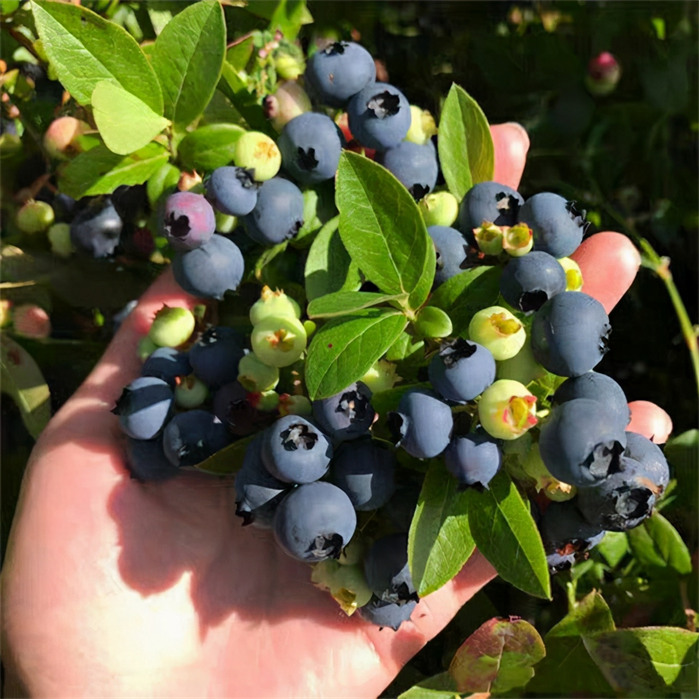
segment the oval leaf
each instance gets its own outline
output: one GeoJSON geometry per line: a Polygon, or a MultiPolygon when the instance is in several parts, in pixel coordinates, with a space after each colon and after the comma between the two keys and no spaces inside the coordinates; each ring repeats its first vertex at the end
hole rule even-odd
{"type": "Polygon", "coordinates": [[[172,120],[176,128],[182,129],[200,116],[213,95],[220,77],[225,56],[226,29],[222,7],[218,0],[202,0],[191,5],[178,14],[165,26],[155,42],[152,52],[152,63],[161,85],[164,99],[165,115],[172,120]]]}
{"type": "Polygon", "coordinates": [[[502,470],[490,481],[489,490],[478,491],[474,489],[468,489],[469,523],[472,535],[479,550],[496,569],[500,577],[529,594],[544,598],[550,598],[550,578],[543,545],[535,523],[519,492],[507,473],[502,470]]]}
{"type": "Polygon", "coordinates": [[[0,373],[2,392],[10,396],[19,408],[23,422],[31,436],[36,439],[51,417],[50,394],[48,386],[38,365],[27,351],[4,333],[0,333],[0,373]]]}
{"type": "Polygon", "coordinates": [[[340,316],[349,314],[396,299],[397,297],[390,295],[370,292],[352,291],[339,291],[313,300],[308,304],[307,315],[312,318],[340,316]]]}
{"type": "Polygon", "coordinates": [[[387,350],[405,328],[407,321],[403,314],[394,310],[384,309],[374,309],[331,322],[316,331],[309,346],[305,366],[305,380],[310,399],[314,400],[332,396],[362,377],[387,350]]]}
{"type": "Polygon", "coordinates": [[[692,565],[690,553],[680,534],[668,520],[656,511],[639,526],[627,532],[630,547],[636,559],[645,570],[650,574],[665,576],[669,575],[689,575],[692,571],[692,565]]]}
{"type": "Polygon", "coordinates": [[[114,153],[126,155],[140,149],[146,145],[170,123],[167,119],[153,112],[149,106],[137,97],[123,89],[120,85],[107,81],[102,81],[97,84],[92,95],[93,114],[98,128],[106,146],[114,153]]]}
{"type": "Polygon", "coordinates": [[[438,149],[441,169],[450,192],[460,200],[475,183],[492,180],[494,168],[494,148],[488,121],[478,104],[460,86],[453,84],[444,103],[439,124],[438,149]]]}
{"type": "Polygon", "coordinates": [[[415,201],[404,186],[387,170],[367,158],[351,152],[344,152],[341,157],[337,175],[336,201],[340,216],[340,234],[345,247],[366,277],[385,293],[404,297],[406,306],[414,311],[423,304],[429,293],[435,273],[435,250],[415,201]]]}
{"type": "Polygon", "coordinates": [[[145,55],[133,37],[123,28],[82,7],[69,3],[34,0],[31,4],[38,33],[47,56],[61,83],[80,104],[89,105],[96,85],[103,80],[117,83],[127,92],[137,97],[159,116],[163,114],[163,100],[159,82],[145,55]]]}
{"type": "Polygon", "coordinates": [[[491,692],[503,693],[515,688],[524,686],[534,675],[533,665],[539,662],[546,654],[544,644],[537,630],[525,620],[516,618],[494,618],[485,622],[460,646],[450,664],[449,671],[460,692],[491,692]]]}
{"type": "Polygon", "coordinates": [[[469,529],[467,510],[467,500],[465,491],[457,492],[457,480],[448,473],[442,460],[434,459],[429,465],[409,532],[408,558],[412,579],[419,595],[424,596],[440,588],[457,574],[474,551],[475,545],[469,529]]]}
{"type": "Polygon", "coordinates": [[[101,145],[81,154],[67,164],[59,178],[59,187],[60,191],[76,199],[86,196],[112,193],[119,185],[132,185],[141,184],[162,167],[169,159],[169,153],[157,143],[151,143],[138,151],[127,156],[112,153],[106,146],[101,145]]]}
{"type": "Polygon", "coordinates": [[[235,145],[238,139],[245,131],[242,127],[232,124],[221,123],[203,126],[187,134],[179,144],[178,153],[179,158],[184,168],[209,172],[219,167],[227,166],[234,160],[235,145]]]}
{"type": "Polygon", "coordinates": [[[236,441],[220,450],[202,462],[194,466],[195,469],[212,475],[225,476],[236,474],[242,468],[243,462],[247,448],[254,439],[255,435],[236,440],[236,441]]]}

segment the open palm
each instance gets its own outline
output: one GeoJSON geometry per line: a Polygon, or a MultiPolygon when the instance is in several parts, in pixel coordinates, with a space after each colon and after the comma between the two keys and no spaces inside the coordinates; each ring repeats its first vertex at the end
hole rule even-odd
{"type": "MultiPolygon", "coordinates": [[[[197,300],[181,291],[167,271],[144,295],[90,376],[43,431],[28,465],[3,572],[3,659],[9,676],[5,696],[90,697],[276,697],[372,697],[378,695],[412,656],[445,626],[461,606],[496,573],[477,553],[452,582],[420,602],[409,621],[396,632],[344,615],[330,596],[311,585],[309,567],[284,555],[266,530],[241,527],[231,481],[189,472],[167,482],[142,484],[130,478],[124,465],[123,438],[111,410],[124,385],[138,374],[137,341],[146,333],[156,311],[163,305],[193,305],[197,300]]],[[[636,252],[620,236],[581,251],[583,271],[625,260],[628,274],[603,275],[585,291],[604,298],[608,308],[626,291],[639,265],[636,252]]],[[[493,126],[496,149],[496,179],[516,187],[523,170],[528,141],[520,126],[493,126]]]]}

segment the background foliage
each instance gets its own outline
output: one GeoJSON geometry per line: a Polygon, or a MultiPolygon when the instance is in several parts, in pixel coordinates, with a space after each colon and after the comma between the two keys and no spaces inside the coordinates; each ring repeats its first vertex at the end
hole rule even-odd
{"type": "MultiPolygon", "coordinates": [[[[631,236],[644,251],[644,266],[631,290],[612,313],[613,347],[598,369],[619,381],[630,400],[654,400],[673,417],[676,435],[665,451],[681,486],[666,497],[654,532],[643,526],[632,537],[608,535],[589,560],[555,579],[553,602],[540,601],[496,580],[461,611],[452,624],[409,664],[385,695],[396,696],[417,682],[443,672],[463,640],[492,616],[519,616],[533,624],[546,642],[547,654],[540,668],[571,658],[565,678],[541,671],[523,695],[561,695],[576,683],[581,692],[595,697],[639,689],[622,678],[616,687],[603,659],[625,659],[638,642],[652,658],[652,649],[635,635],[629,643],[612,634],[614,627],[663,626],[692,629],[697,587],[697,393],[690,356],[662,276],[671,274],[692,323],[697,319],[697,239],[699,216],[697,170],[697,3],[688,2],[341,2],[288,2],[254,2],[226,7],[228,39],[268,29],[272,15],[282,7],[289,27],[296,27],[307,10],[315,21],[300,28],[299,39],[305,47],[320,36],[353,37],[384,63],[389,79],[404,91],[410,102],[438,113],[453,81],[465,87],[492,123],[517,120],[528,129],[532,145],[520,191],[525,197],[538,191],[555,191],[580,203],[597,230],[619,230],[631,236]],[[610,95],[592,95],[586,84],[588,60],[601,51],[612,51],[622,67],[621,79],[610,95]],[[674,526],[693,555],[693,566],[674,558],[671,527],[663,528],[666,521],[674,526]],[[571,603],[583,600],[574,619],[571,603]]],[[[29,50],[22,26],[30,21],[26,4],[2,0],[2,133],[0,137],[3,243],[2,271],[2,296],[16,304],[34,302],[49,311],[53,332],[44,340],[27,339],[6,328],[2,335],[33,357],[49,388],[51,412],[58,409],[86,376],[112,337],[118,312],[145,289],[166,263],[133,226],[115,257],[109,260],[57,259],[44,239],[23,234],[14,226],[14,215],[27,191],[51,201],[55,172],[42,147],[42,136],[53,118],[66,112],[62,88],[29,50]]],[[[22,475],[33,441],[14,401],[2,395],[2,550],[3,554],[22,475]]],[[[159,12],[180,12],[186,4],[85,0],[82,4],[121,25],[141,43],[155,39],[159,12]]],[[[220,124],[231,114],[230,91],[216,90],[205,114],[205,123],[220,124]]],[[[253,120],[266,84],[262,78],[255,90],[236,104],[237,111],[253,120]]],[[[148,193],[138,188],[123,192],[123,207],[139,207],[148,193]]],[[[178,104],[169,105],[165,115],[178,124],[178,104]]],[[[183,144],[179,158],[187,166],[187,144],[183,144]]],[[[503,681],[497,691],[512,691],[503,681]]],[[[4,376],[3,391],[12,389],[4,376]]]]}

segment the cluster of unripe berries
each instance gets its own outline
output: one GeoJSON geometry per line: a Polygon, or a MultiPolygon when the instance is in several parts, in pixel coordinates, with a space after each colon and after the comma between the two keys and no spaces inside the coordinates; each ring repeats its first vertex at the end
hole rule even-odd
{"type": "MultiPolygon", "coordinates": [[[[360,147],[393,173],[417,201],[436,251],[435,289],[464,270],[484,264],[501,268],[498,304],[475,311],[463,336],[451,337],[451,320],[440,331],[424,332],[416,347],[424,353],[425,383],[406,386],[393,410],[379,416],[372,406],[372,373],[332,397],[311,402],[304,393],[302,375],[307,338],[315,327],[285,293],[263,288],[260,300],[251,307],[248,334],[222,326],[200,329],[184,309],[164,309],[155,320],[143,349],[143,375],[126,388],[115,409],[127,438],[131,473],[142,479],[161,478],[198,465],[237,439],[248,439],[244,462],[235,479],[237,512],[246,524],[271,528],[279,545],[291,557],[314,564],[313,581],[327,588],[349,614],[355,610],[374,622],[396,628],[408,618],[418,599],[407,566],[407,522],[363,545],[356,533],[358,516],[389,507],[400,484],[399,453],[418,460],[441,457],[460,487],[488,488],[517,439],[526,443],[510,472],[530,493],[551,569],[558,570],[585,556],[606,531],[623,531],[644,521],[667,485],[670,474],[661,450],[646,438],[626,431],[630,416],[622,389],[612,379],[594,371],[607,349],[610,323],[602,304],[583,292],[581,271],[570,257],[581,243],[587,225],[584,212],[557,194],[543,191],[526,200],[512,188],[496,182],[477,183],[459,203],[448,191],[440,191],[434,120],[414,106],[392,85],[377,82],[372,57],[356,43],[337,42],[311,56],[305,75],[308,104],[286,121],[280,116],[280,99],[266,106],[280,133],[276,142],[262,133],[248,132],[238,140],[234,162],[205,176],[202,194],[186,190],[170,195],[164,204],[162,231],[175,251],[172,268],[179,285],[198,297],[218,299],[238,288],[244,276],[244,257],[232,236],[217,234],[217,214],[235,217],[248,239],[268,247],[294,238],[303,227],[303,189],[334,178],[343,147],[360,147]],[[559,387],[550,399],[551,410],[538,406],[531,384],[549,372],[559,387]],[[339,110],[335,121],[324,111],[311,111],[311,105],[339,110]],[[379,423],[386,425],[390,441],[373,428],[379,423]]],[[[383,384],[378,390],[392,387],[399,379],[390,363],[382,359],[383,384]]]]}

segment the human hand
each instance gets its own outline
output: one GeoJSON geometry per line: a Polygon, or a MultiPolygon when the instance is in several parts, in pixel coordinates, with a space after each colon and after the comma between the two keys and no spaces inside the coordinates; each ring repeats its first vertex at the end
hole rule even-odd
{"type": "MultiPolygon", "coordinates": [[[[43,431],[28,465],[3,570],[3,656],[8,678],[5,696],[125,697],[130,696],[179,697],[217,696],[369,697],[378,696],[404,665],[428,640],[437,635],[470,597],[496,575],[492,567],[476,553],[452,582],[421,600],[410,620],[395,632],[343,614],[330,596],[311,585],[308,567],[284,555],[266,530],[242,529],[230,480],[219,480],[203,474],[185,473],[170,481],[144,484],[130,479],[124,464],[122,436],[111,410],[125,385],[140,372],[136,346],[163,304],[193,307],[197,300],[179,289],[168,271],[144,295],[88,378],[43,431]]],[[[609,311],[631,284],[640,260],[628,238],[606,233],[603,243],[590,238],[576,255],[591,283],[585,290],[601,299],[609,311]],[[594,270],[613,265],[616,274],[597,275],[594,270]]],[[[496,180],[517,188],[524,166],[529,138],[520,126],[505,124],[492,127],[496,150],[496,180]]]]}

